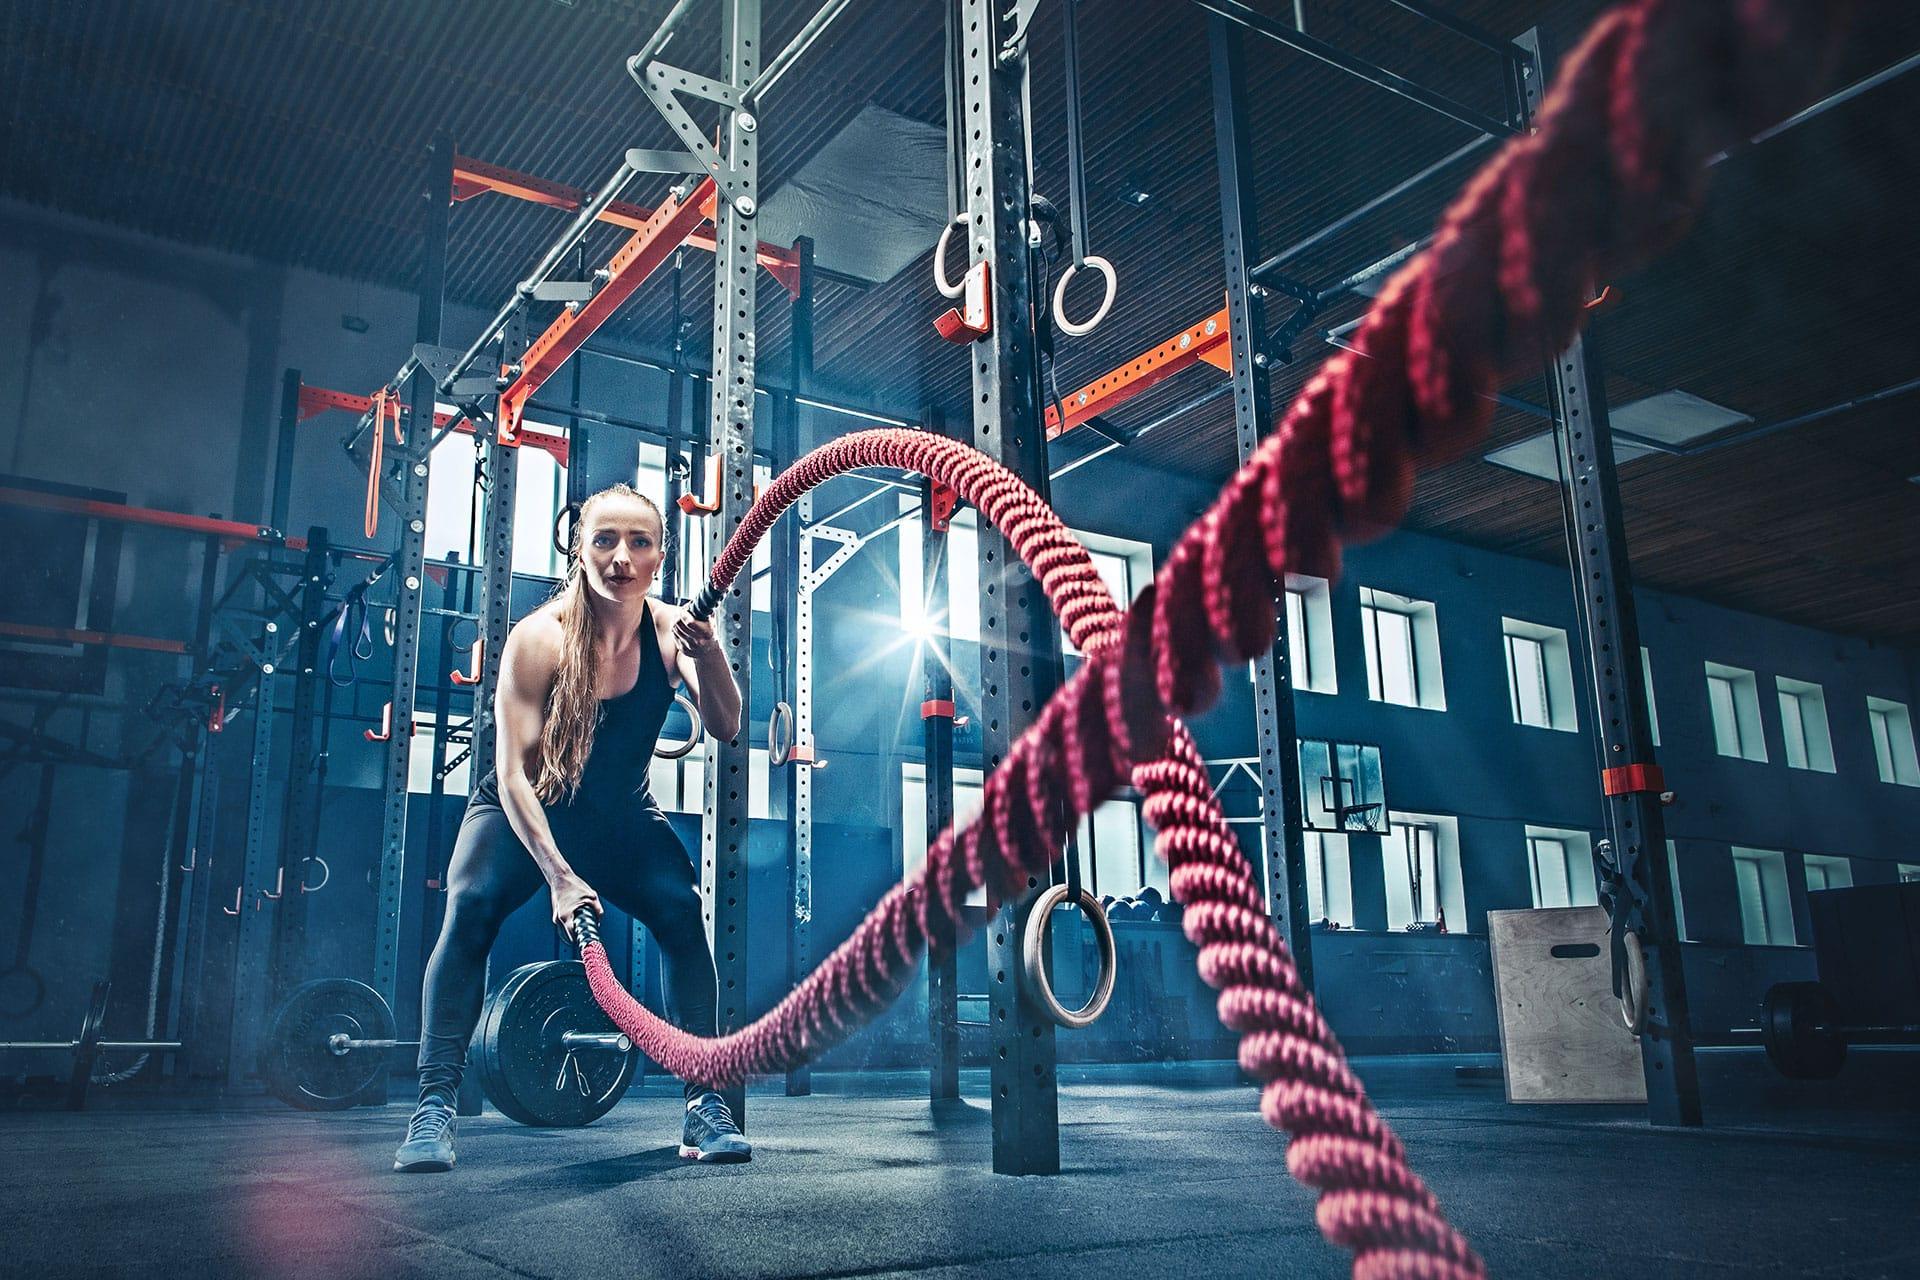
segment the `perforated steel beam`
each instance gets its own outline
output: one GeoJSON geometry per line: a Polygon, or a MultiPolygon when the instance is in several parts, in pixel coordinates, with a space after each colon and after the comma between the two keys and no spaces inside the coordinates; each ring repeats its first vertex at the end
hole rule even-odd
{"type": "MultiPolygon", "coordinates": [[[[1048,481],[1046,435],[1040,407],[1033,273],[1027,245],[1030,192],[1023,106],[1028,67],[1023,45],[992,0],[953,0],[947,17],[958,37],[963,95],[964,194],[969,260],[989,270],[991,329],[969,345],[973,395],[973,445],[1045,494],[1048,481]]],[[[1055,1026],[1023,998],[1018,980],[1019,934],[1039,878],[1029,877],[1028,891],[1000,909],[987,934],[993,1169],[1006,1174],[1051,1174],[1060,1171],[1055,1026]]],[[[1000,534],[984,523],[979,532],[981,697],[984,767],[997,768],[1057,685],[1056,628],[1046,595],[1000,534]]]]}
{"type": "MultiPolygon", "coordinates": [[[[1254,200],[1250,140],[1244,112],[1246,81],[1243,33],[1218,15],[1211,15],[1209,28],[1218,172],[1221,201],[1237,455],[1244,466],[1273,427],[1263,298],[1254,290],[1250,272],[1258,257],[1258,219],[1254,200]]],[[[1311,991],[1314,983],[1292,681],[1285,609],[1277,607],[1275,639],[1269,651],[1254,660],[1254,694],[1268,910],[1292,951],[1302,984],[1311,991]]]]}

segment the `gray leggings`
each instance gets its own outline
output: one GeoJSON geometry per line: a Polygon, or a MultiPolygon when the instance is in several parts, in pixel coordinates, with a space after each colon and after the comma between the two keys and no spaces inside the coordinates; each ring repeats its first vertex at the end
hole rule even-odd
{"type": "MultiPolygon", "coordinates": [[[[574,811],[550,812],[557,842],[570,865],[603,900],[642,923],[658,943],[664,960],[663,983],[668,1021],[702,1037],[716,1034],[716,971],[704,928],[694,866],[662,811],[649,803],[629,805],[619,816],[584,815],[574,811]]],[[[475,799],[466,810],[449,867],[446,914],[425,975],[419,1068],[421,1096],[437,1091],[450,1099],[457,1091],[466,1063],[466,1050],[482,1010],[487,956],[506,918],[546,888],[537,866],[498,806],[475,799]]],[[[687,1080],[686,1096],[690,1100],[710,1086],[687,1080]]]]}

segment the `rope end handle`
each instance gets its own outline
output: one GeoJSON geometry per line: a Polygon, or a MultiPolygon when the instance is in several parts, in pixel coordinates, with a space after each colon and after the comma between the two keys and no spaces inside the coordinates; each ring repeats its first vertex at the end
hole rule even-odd
{"type": "Polygon", "coordinates": [[[574,934],[577,945],[583,956],[587,947],[601,943],[598,927],[598,918],[590,905],[584,904],[577,908],[574,918],[574,934]]]}

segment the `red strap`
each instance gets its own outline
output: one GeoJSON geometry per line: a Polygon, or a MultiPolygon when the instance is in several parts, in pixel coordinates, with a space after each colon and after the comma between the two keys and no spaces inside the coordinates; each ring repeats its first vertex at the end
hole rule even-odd
{"type": "Polygon", "coordinates": [[[1639,792],[1660,793],[1666,790],[1663,773],[1657,764],[1633,764],[1602,770],[1603,791],[1609,797],[1639,792]]]}
{"type": "Polygon", "coordinates": [[[954,719],[956,708],[954,700],[941,700],[937,699],[924,701],[921,705],[921,715],[923,720],[941,717],[949,719],[954,719]]]}

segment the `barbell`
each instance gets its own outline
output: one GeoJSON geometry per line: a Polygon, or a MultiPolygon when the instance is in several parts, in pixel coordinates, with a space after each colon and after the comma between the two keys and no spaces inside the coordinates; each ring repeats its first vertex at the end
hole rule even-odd
{"type": "Polygon", "coordinates": [[[78,1038],[73,1040],[0,1042],[0,1052],[47,1052],[72,1054],[66,1103],[69,1110],[83,1110],[95,1064],[100,1054],[106,1052],[161,1053],[177,1052],[183,1047],[179,1040],[107,1040],[103,1038],[103,1026],[110,990],[109,982],[101,981],[94,985],[78,1038]]]}
{"type": "MultiPolygon", "coordinates": [[[[508,1117],[531,1126],[570,1127],[587,1124],[605,1114],[622,1096],[638,1065],[630,1038],[617,1030],[591,997],[583,966],[574,960],[529,964],[511,974],[486,1004],[468,1057],[488,1098],[508,1117]]],[[[396,1039],[391,1011],[376,990],[355,980],[334,978],[305,983],[280,1007],[265,1042],[261,1071],[273,1096],[303,1110],[342,1110],[371,1095],[383,1101],[388,1049],[418,1046],[419,1040],[396,1039]]]]}

